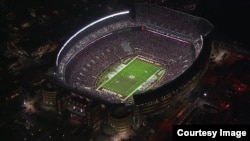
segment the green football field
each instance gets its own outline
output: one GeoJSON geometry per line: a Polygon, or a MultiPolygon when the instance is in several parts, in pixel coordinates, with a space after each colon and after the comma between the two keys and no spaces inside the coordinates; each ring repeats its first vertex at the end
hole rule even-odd
{"type": "Polygon", "coordinates": [[[103,83],[101,87],[108,90],[116,93],[121,95],[126,98],[130,97],[138,88],[152,76],[160,70],[162,69],[161,67],[142,60],[138,58],[134,58],[122,69],[118,72],[112,77],[110,79],[103,83]]]}

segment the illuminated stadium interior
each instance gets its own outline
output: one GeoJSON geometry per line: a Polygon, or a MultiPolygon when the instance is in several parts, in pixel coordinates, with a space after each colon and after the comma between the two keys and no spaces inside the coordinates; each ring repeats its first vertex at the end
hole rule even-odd
{"type": "Polygon", "coordinates": [[[154,85],[163,75],[165,70],[159,66],[155,65],[153,61],[140,58],[139,56],[138,56],[127,62],[127,61],[122,62],[120,65],[114,68],[114,72],[109,69],[107,70],[108,74],[105,74],[105,76],[100,78],[105,78],[102,81],[100,85],[98,85],[98,90],[108,91],[109,92],[113,92],[114,94],[118,94],[126,99],[139,90],[139,91],[143,91],[149,88],[154,86],[154,85]]]}
{"type": "Polygon", "coordinates": [[[56,60],[57,70],[57,76],[62,83],[88,97],[114,103],[133,102],[133,95],[138,95],[150,90],[154,90],[158,88],[169,84],[173,80],[181,75],[192,66],[193,62],[198,58],[203,49],[203,37],[210,32],[213,27],[209,22],[201,18],[192,16],[181,12],[176,11],[163,7],[144,5],[136,5],[134,15],[127,11],[117,12],[93,22],[81,29],[67,40],[59,52],[56,60]]]}

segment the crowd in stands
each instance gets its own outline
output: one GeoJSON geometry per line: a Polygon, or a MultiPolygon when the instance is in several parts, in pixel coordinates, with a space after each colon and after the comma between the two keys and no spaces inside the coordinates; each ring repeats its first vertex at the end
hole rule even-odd
{"type": "Polygon", "coordinates": [[[139,55],[144,56],[156,61],[160,64],[167,69],[167,74],[163,82],[163,83],[174,78],[177,75],[182,73],[192,62],[195,58],[194,54],[194,49],[192,44],[177,41],[171,38],[166,37],[146,30],[145,31],[137,30],[133,31],[129,30],[126,30],[114,33],[113,33],[100,40],[96,41],[83,49],[72,60],[67,66],[66,73],[68,83],[75,83],[77,82],[84,86],[91,87],[95,87],[95,83],[98,79],[98,75],[109,66],[114,63],[120,60],[129,56],[135,56],[139,55]]]}
{"type": "Polygon", "coordinates": [[[145,24],[149,26],[152,25],[156,26],[161,27],[170,31],[178,33],[193,39],[199,38],[199,36],[210,31],[212,26],[210,23],[203,19],[178,11],[164,7],[153,6],[137,5],[136,10],[136,18],[139,23],[145,24]]]}
{"type": "Polygon", "coordinates": [[[76,53],[77,55],[78,51],[84,48],[89,44],[94,41],[104,37],[108,35],[113,32],[113,31],[122,29],[127,27],[131,27],[136,25],[136,23],[130,21],[130,18],[126,17],[129,15],[124,15],[126,16],[116,17],[109,20],[105,20],[105,23],[107,24],[102,23],[98,23],[93,26],[94,27],[91,26],[82,31],[81,32],[82,29],[78,31],[79,33],[75,37],[76,34],[71,37],[75,36],[71,40],[71,38],[64,44],[58,56],[57,61],[56,63],[60,66],[62,66],[63,67],[59,70],[64,70],[65,66],[64,66],[70,58],[71,59],[76,53]]]}

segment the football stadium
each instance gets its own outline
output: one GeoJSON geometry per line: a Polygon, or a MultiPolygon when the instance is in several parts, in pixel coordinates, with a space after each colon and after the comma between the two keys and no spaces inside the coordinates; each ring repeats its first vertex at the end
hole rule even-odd
{"type": "Polygon", "coordinates": [[[57,54],[56,65],[53,75],[60,85],[80,95],[102,103],[121,104],[127,104],[143,106],[143,113],[150,113],[155,109],[151,107],[164,107],[175,95],[179,95],[186,92],[191,89],[190,85],[194,86],[194,82],[198,83],[198,79],[204,74],[210,52],[210,48],[205,46],[206,40],[208,40],[208,34],[213,30],[213,25],[205,19],[164,7],[154,5],[138,4],[131,9],[116,12],[96,20],[85,26],[70,37],[62,46],[57,54]]]}

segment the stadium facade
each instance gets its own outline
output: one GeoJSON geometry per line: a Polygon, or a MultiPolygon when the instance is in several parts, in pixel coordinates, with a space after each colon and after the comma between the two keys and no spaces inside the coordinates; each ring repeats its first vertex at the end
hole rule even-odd
{"type": "Polygon", "coordinates": [[[50,79],[62,88],[66,89],[69,92],[65,95],[58,93],[58,100],[60,104],[60,111],[67,110],[79,115],[87,117],[84,123],[88,124],[92,127],[98,126],[93,124],[100,119],[105,119],[98,115],[91,115],[91,113],[95,114],[105,109],[111,111],[107,116],[107,121],[117,125],[117,130],[122,130],[129,128],[128,124],[132,124],[134,120],[139,124],[141,116],[146,116],[161,112],[178,97],[187,94],[192,90],[202,77],[206,70],[208,64],[210,52],[210,45],[206,46],[209,41],[209,34],[213,29],[213,25],[205,19],[167,8],[154,5],[138,4],[132,10],[122,11],[115,13],[99,19],[89,24],[81,29],[69,38],[61,48],[57,54],[56,65],[48,74],[50,79]],[[138,91],[134,93],[129,98],[125,98],[115,92],[99,89],[97,84],[101,76],[115,64],[120,61],[129,58],[139,57],[140,58],[164,68],[164,73],[158,81],[151,87],[145,91],[138,91]],[[125,111],[122,117],[115,115],[118,111],[125,111]],[[120,105],[118,109],[107,105],[120,105]],[[131,106],[136,107],[131,110],[131,106]],[[95,112],[91,112],[93,108],[95,112]]]}

